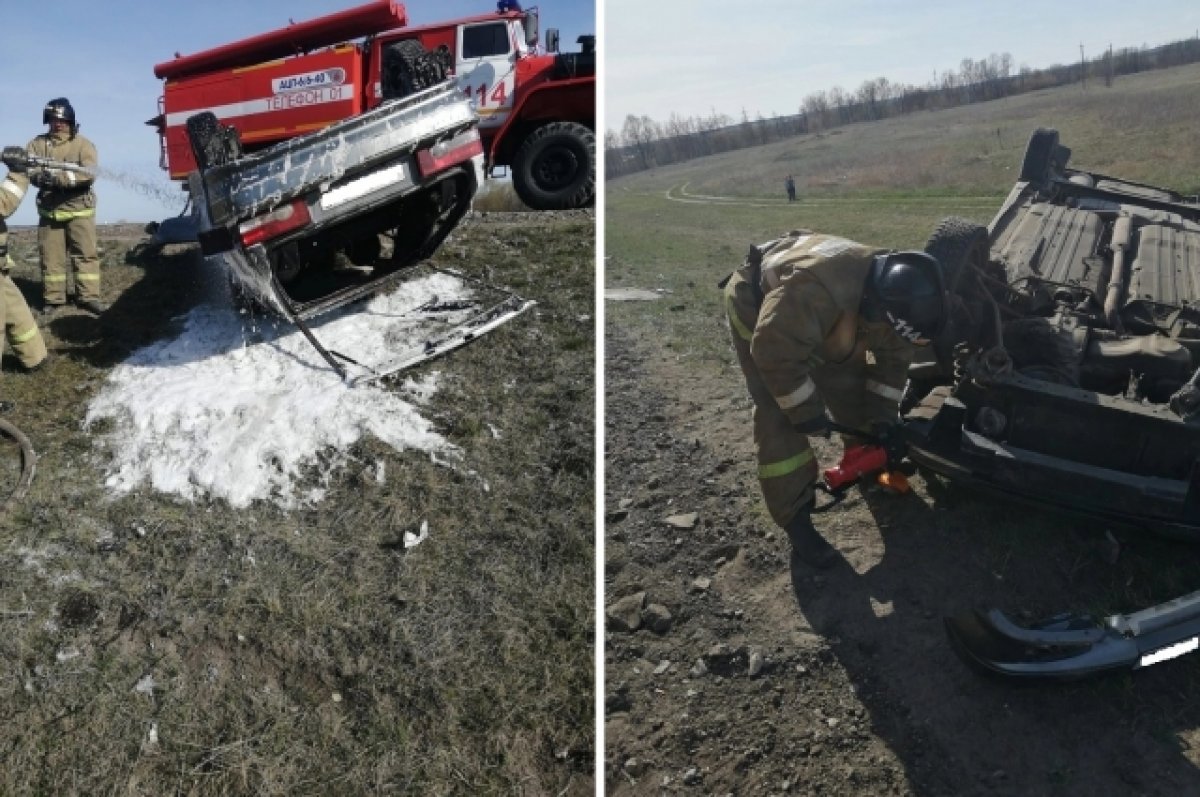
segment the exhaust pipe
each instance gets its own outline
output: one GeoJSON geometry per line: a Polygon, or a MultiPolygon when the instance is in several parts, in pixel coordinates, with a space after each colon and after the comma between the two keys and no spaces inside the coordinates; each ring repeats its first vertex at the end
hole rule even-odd
{"type": "Polygon", "coordinates": [[[1110,247],[1113,252],[1113,263],[1104,303],[1104,314],[1110,329],[1121,330],[1121,323],[1119,315],[1120,301],[1124,291],[1124,285],[1127,266],[1127,251],[1132,239],[1132,219],[1128,216],[1121,216],[1116,220],[1110,247]]]}

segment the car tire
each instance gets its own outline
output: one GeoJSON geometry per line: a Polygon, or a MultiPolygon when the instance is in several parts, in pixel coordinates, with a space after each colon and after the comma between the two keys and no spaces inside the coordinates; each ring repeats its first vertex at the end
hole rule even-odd
{"type": "Polygon", "coordinates": [[[1063,170],[1070,155],[1070,149],[1060,146],[1058,130],[1039,127],[1031,136],[1026,148],[1019,179],[1039,186],[1048,183],[1053,175],[1059,173],[1063,170]]]}
{"type": "Polygon", "coordinates": [[[445,60],[429,52],[416,39],[407,39],[388,46],[385,51],[383,59],[382,94],[384,100],[402,98],[437,85],[446,80],[447,74],[445,60]]]}
{"type": "Polygon", "coordinates": [[[950,293],[956,293],[960,290],[962,278],[974,268],[983,268],[988,261],[989,245],[987,228],[971,220],[960,217],[945,217],[937,226],[925,245],[924,251],[935,258],[941,264],[946,288],[950,293]]]}
{"type": "Polygon", "coordinates": [[[933,343],[934,353],[944,373],[949,374],[952,370],[953,348],[969,330],[969,320],[960,317],[956,309],[962,305],[956,300],[974,292],[977,283],[971,272],[984,270],[988,262],[990,247],[987,228],[973,221],[960,217],[947,217],[940,222],[926,243],[924,251],[935,258],[942,267],[946,290],[951,297],[947,312],[947,322],[943,331],[933,343]]]}
{"type": "Polygon", "coordinates": [[[514,189],[524,203],[535,210],[560,210],[584,207],[595,203],[595,134],[588,128],[575,122],[554,122],[538,128],[526,138],[517,152],[512,164],[514,189]]]}
{"type": "Polygon", "coordinates": [[[189,142],[197,168],[202,172],[212,167],[223,165],[241,156],[242,152],[239,134],[233,127],[222,125],[213,112],[206,111],[187,118],[185,125],[189,142]]]}

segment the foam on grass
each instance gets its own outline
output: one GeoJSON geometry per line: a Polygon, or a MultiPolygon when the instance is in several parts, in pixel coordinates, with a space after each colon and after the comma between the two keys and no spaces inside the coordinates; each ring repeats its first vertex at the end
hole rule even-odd
{"type": "MultiPolygon", "coordinates": [[[[85,427],[108,421],[97,443],[110,454],[105,484],[118,495],[145,486],[189,500],[214,496],[242,508],[257,500],[270,500],[288,509],[321,500],[329,475],[345,460],[346,449],[368,434],[397,449],[416,449],[442,460],[458,452],[418,411],[418,405],[374,382],[349,388],[294,326],[269,320],[248,331],[246,318],[227,305],[198,305],[183,320],[182,333],[139,350],[113,370],[85,416],[85,427]]],[[[415,320],[411,311],[435,298],[443,302],[470,298],[463,282],[442,273],[406,283],[401,290],[376,298],[353,313],[344,311],[313,328],[321,342],[362,362],[383,360],[382,346],[392,351],[419,346],[430,334],[430,322],[415,320]]],[[[425,379],[426,391],[437,382],[425,379]]]]}

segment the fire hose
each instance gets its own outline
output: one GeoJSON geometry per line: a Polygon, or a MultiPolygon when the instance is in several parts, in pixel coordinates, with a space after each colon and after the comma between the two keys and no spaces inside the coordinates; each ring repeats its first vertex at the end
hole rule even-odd
{"type": "Polygon", "coordinates": [[[6,499],[0,505],[0,516],[5,513],[26,494],[34,476],[37,457],[27,436],[19,428],[7,421],[0,418],[0,433],[14,441],[20,449],[22,466],[21,474],[16,486],[6,499]]]}
{"type": "Polygon", "coordinates": [[[14,172],[24,172],[30,169],[60,170],[74,172],[95,177],[95,170],[80,164],[28,154],[23,148],[16,146],[6,146],[0,154],[0,160],[14,172]]]}

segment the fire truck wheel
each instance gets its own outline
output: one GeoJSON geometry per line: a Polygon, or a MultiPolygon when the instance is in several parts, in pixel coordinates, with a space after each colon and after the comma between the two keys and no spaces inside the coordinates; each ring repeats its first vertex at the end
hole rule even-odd
{"type": "Polygon", "coordinates": [[[594,202],[595,186],[595,137],[593,131],[582,125],[571,122],[554,122],[536,129],[522,144],[513,160],[513,178],[515,191],[525,204],[537,210],[560,210],[587,206],[594,202]]]}

